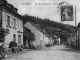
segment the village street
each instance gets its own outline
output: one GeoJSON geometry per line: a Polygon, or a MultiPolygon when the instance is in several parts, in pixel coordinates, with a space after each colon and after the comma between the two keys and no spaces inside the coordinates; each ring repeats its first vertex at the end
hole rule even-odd
{"type": "Polygon", "coordinates": [[[29,50],[25,52],[24,52],[21,54],[17,55],[4,59],[5,60],[80,60],[80,51],[73,50],[64,46],[53,46],[55,47],[44,48],[40,50],[29,50]]]}

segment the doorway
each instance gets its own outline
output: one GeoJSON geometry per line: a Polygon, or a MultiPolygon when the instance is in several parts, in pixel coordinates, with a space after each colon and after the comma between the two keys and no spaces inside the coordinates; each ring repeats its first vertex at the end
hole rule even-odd
{"type": "Polygon", "coordinates": [[[18,46],[21,46],[21,35],[18,35],[18,46]]]}

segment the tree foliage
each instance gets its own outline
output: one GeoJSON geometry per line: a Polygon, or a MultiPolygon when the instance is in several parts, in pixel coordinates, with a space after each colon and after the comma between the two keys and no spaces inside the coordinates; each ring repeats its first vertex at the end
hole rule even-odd
{"type": "Polygon", "coordinates": [[[31,33],[30,38],[31,41],[35,41],[35,37],[36,38],[34,33],[31,33]]]}
{"type": "Polygon", "coordinates": [[[7,29],[5,29],[1,28],[0,31],[0,42],[4,42],[4,39],[7,34],[9,34],[9,30],[7,29]]]}

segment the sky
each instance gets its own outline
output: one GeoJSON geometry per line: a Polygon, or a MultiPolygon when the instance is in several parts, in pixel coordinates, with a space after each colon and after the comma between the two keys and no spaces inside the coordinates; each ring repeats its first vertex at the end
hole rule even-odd
{"type": "MultiPolygon", "coordinates": [[[[76,17],[77,25],[79,21],[80,23],[80,6],[79,8],[80,4],[80,0],[7,0],[8,2],[9,3],[13,5],[14,7],[18,8],[18,13],[22,15],[27,14],[31,15],[32,16],[37,16],[41,18],[49,18],[49,19],[54,21],[61,22],[60,14],[59,9],[60,8],[57,8],[59,3],[61,2],[65,2],[64,1],[69,3],[71,5],[75,6],[76,4],[76,17]]],[[[75,25],[75,18],[74,21],[65,21],[61,23],[68,24],[75,25]]]]}

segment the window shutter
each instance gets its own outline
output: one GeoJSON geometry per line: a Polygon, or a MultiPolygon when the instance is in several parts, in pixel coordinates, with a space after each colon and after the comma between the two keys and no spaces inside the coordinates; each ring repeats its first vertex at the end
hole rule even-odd
{"type": "Polygon", "coordinates": [[[6,22],[5,20],[6,23],[6,27],[8,25],[7,20],[7,14],[6,16],[6,22]]]}

